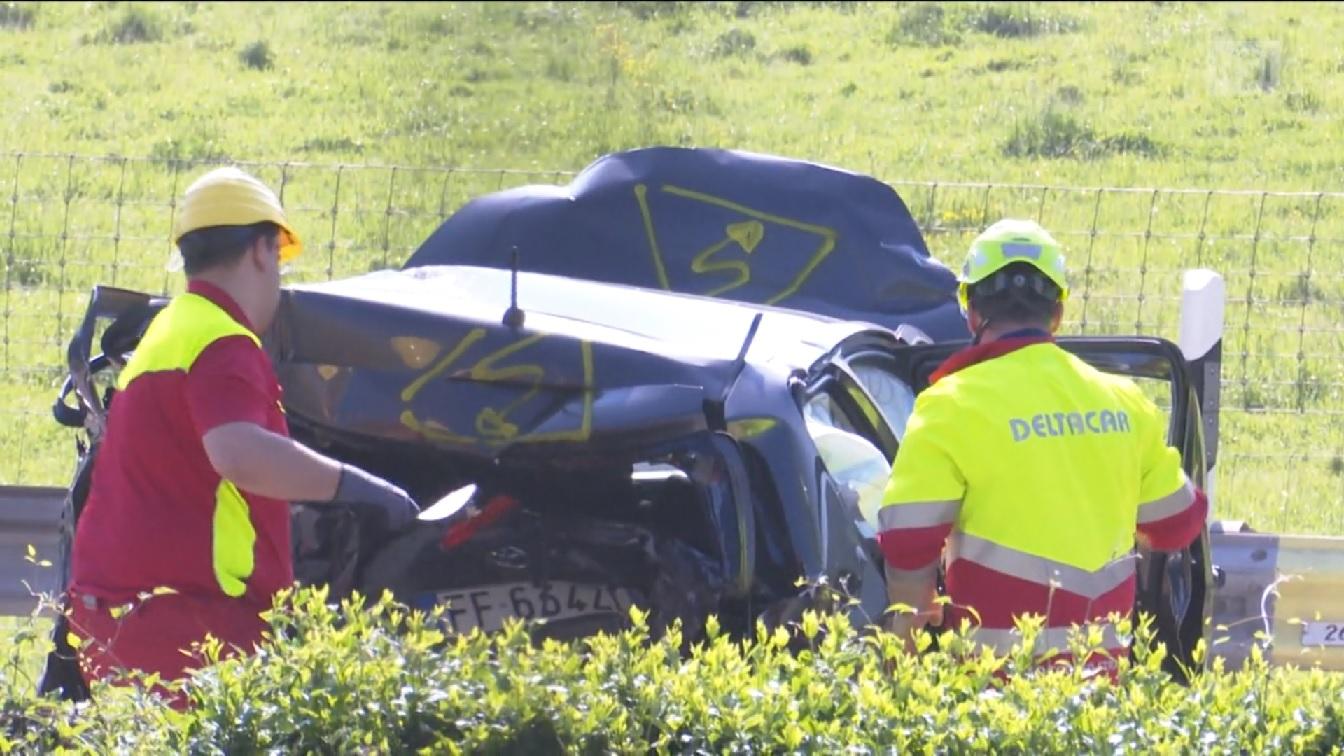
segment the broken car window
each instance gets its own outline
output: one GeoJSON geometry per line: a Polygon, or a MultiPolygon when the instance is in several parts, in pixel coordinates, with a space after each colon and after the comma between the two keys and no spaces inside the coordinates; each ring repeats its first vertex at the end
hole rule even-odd
{"type": "Polygon", "coordinates": [[[913,408],[915,397],[914,393],[905,382],[898,378],[876,360],[868,359],[857,359],[850,363],[850,368],[858,380],[881,410],[898,440],[903,439],[905,428],[913,408]]]}

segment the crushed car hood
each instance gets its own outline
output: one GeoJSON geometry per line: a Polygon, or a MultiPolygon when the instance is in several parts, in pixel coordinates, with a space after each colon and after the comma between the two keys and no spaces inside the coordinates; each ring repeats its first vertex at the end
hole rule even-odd
{"type": "Polygon", "coordinates": [[[567,186],[527,186],[486,195],[467,203],[436,230],[407,261],[404,268],[451,264],[509,268],[516,250],[520,269],[791,308],[842,319],[873,322],[893,329],[904,323],[919,327],[937,341],[968,337],[955,300],[956,276],[931,256],[906,205],[891,187],[870,177],[808,162],[736,151],[658,147],[608,155],[591,164],[567,186]]]}
{"type": "Polygon", "coordinates": [[[518,274],[515,290],[526,321],[517,330],[502,323],[514,287],[510,271],[467,266],[434,266],[401,271],[384,271],[342,280],[286,287],[277,319],[267,339],[285,392],[285,407],[293,419],[337,433],[411,444],[427,443],[491,458],[525,446],[561,443],[628,448],[633,440],[655,440],[706,427],[705,400],[721,399],[738,367],[736,362],[754,317],[762,318],[744,363],[806,367],[839,339],[866,326],[780,309],[532,273],[518,274]]]}

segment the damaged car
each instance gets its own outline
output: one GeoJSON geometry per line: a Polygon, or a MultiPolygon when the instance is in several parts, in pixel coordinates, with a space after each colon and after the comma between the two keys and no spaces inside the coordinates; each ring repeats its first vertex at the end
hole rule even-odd
{"type": "MultiPolygon", "coordinates": [[[[537,636],[574,638],[626,626],[632,605],[647,610],[655,631],[678,621],[689,644],[713,614],[727,633],[748,635],[758,621],[780,624],[836,599],[858,625],[876,622],[886,609],[886,589],[874,525],[876,508],[914,400],[939,362],[966,342],[951,272],[932,258],[906,206],[891,188],[869,177],[809,163],[731,151],[660,148],[606,156],[563,187],[524,187],[479,198],[455,213],[398,269],[285,288],[276,322],[262,339],[280,378],[291,435],[306,444],[396,482],[429,507],[402,533],[379,533],[348,510],[293,504],[294,558],[299,582],[330,585],[334,596],[388,590],[410,607],[446,606],[444,619],[454,631],[495,630],[512,617],[530,620],[537,636]]],[[[79,431],[80,464],[67,501],[67,534],[79,516],[112,390],[105,388],[165,299],[145,293],[98,286],[68,352],[70,374],[54,409],[58,421],[79,431]]],[[[1134,377],[1156,388],[1170,408],[1170,437],[1199,486],[1209,463],[1199,405],[1206,370],[1192,369],[1175,346],[1159,338],[1060,338],[1060,344],[1102,369],[1134,377]]],[[[1211,606],[1207,533],[1187,550],[1139,559],[1139,607],[1153,613],[1174,661],[1191,664],[1211,606]]]]}

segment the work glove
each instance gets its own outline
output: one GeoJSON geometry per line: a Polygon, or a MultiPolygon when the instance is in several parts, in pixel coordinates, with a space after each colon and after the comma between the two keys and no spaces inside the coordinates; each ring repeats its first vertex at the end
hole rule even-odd
{"type": "Polygon", "coordinates": [[[404,490],[389,482],[351,465],[342,464],[338,487],[330,503],[347,505],[357,511],[369,514],[382,527],[389,531],[399,531],[412,522],[420,512],[419,507],[404,490]]]}

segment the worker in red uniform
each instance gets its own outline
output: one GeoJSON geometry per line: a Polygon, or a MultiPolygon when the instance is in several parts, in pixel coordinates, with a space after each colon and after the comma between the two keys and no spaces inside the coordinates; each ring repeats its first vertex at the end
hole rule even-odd
{"type": "Polygon", "coordinates": [[[266,625],[258,614],[271,607],[274,594],[293,583],[289,501],[324,502],[361,508],[388,529],[402,528],[414,518],[419,508],[403,490],[384,480],[311,451],[289,438],[278,380],[258,338],[272,322],[279,306],[281,267],[300,253],[301,245],[274,193],[257,179],[235,168],[221,168],[204,174],[188,188],[177,210],[174,237],[187,279],[187,290],[156,315],[119,377],[87,500],[73,539],[68,621],[76,639],[84,679],[126,682],[126,669],[158,674],[162,680],[178,680],[203,661],[191,648],[210,635],[222,641],[225,654],[250,651],[259,641],[266,625]]]}
{"type": "MultiPolygon", "coordinates": [[[[1178,452],[1166,444],[1164,416],[1131,380],[1096,370],[1053,343],[1068,292],[1062,251],[1050,234],[1032,221],[1002,220],[974,239],[960,278],[959,297],[975,342],[952,356],[933,374],[930,386],[918,396],[879,509],[879,541],[886,560],[890,601],[916,610],[893,615],[888,626],[904,637],[943,613],[934,598],[940,555],[946,568],[946,627],[960,628],[964,619],[972,621],[975,641],[1003,652],[1021,642],[1014,619],[1027,614],[1045,618],[1034,650],[1041,659],[1063,658],[1071,625],[1101,624],[1105,650],[1113,660],[1127,652],[1108,617],[1129,617],[1135,600],[1135,541],[1160,551],[1186,548],[1201,531],[1207,512],[1207,500],[1185,475],[1178,452]]],[[[1084,662],[1114,670],[1105,653],[1084,662]]]]}

